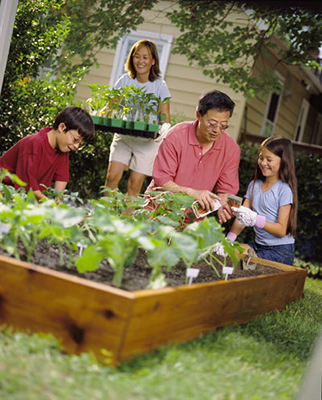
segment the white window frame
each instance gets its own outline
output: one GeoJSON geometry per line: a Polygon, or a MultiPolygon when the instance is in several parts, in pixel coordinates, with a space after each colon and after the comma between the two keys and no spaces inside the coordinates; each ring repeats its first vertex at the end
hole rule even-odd
{"type": "Polygon", "coordinates": [[[315,124],[313,137],[312,144],[320,145],[321,147],[322,143],[322,114],[319,114],[315,124]]]}
{"type": "MultiPolygon", "coordinates": [[[[282,93],[278,94],[279,98],[278,99],[278,103],[276,109],[275,115],[274,116],[274,120],[272,121],[268,119],[268,116],[271,103],[272,97],[275,93],[276,96],[276,93],[271,92],[269,96],[269,99],[266,106],[266,111],[261,130],[261,136],[267,136],[265,133],[265,129],[267,125],[271,125],[271,132],[270,136],[274,135],[275,128],[278,114],[279,114],[279,110],[282,98],[282,93]]],[[[275,71],[274,74],[279,81],[282,86],[284,86],[285,79],[279,72],[275,71]]]]}
{"type": "Polygon", "coordinates": [[[159,59],[160,63],[161,77],[164,79],[166,72],[167,67],[170,54],[171,47],[173,40],[173,36],[169,35],[151,32],[140,30],[136,31],[132,31],[127,35],[124,36],[119,42],[116,49],[113,66],[110,79],[110,86],[114,86],[114,85],[117,80],[124,72],[124,66],[128,52],[128,44],[129,40],[135,40],[135,42],[144,39],[148,39],[153,41],[157,45],[162,45],[162,53],[159,52],[159,59]]]}
{"type": "Polygon", "coordinates": [[[307,119],[310,106],[309,102],[305,99],[303,99],[302,102],[299,115],[294,134],[294,141],[296,141],[301,142],[303,138],[305,130],[306,124],[307,119]]]}

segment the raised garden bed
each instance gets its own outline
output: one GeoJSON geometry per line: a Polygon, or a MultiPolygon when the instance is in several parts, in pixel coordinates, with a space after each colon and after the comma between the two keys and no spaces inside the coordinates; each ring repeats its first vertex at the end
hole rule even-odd
{"type": "Polygon", "coordinates": [[[113,366],[137,355],[157,349],[160,345],[172,342],[182,342],[192,339],[223,325],[246,322],[255,317],[273,310],[281,310],[290,302],[300,299],[303,291],[306,274],[304,270],[256,258],[250,260],[272,268],[274,273],[255,276],[163,288],[128,291],[31,264],[0,255],[0,323],[9,325],[19,330],[37,332],[48,332],[59,338],[65,351],[71,353],[93,352],[99,360],[105,360],[107,350],[113,366]]]}

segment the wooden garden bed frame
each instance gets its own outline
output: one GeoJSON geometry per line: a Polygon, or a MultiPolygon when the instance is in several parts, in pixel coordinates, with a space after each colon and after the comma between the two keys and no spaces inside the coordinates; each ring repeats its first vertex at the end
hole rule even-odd
{"type": "Polygon", "coordinates": [[[42,332],[51,333],[60,340],[64,350],[68,353],[79,354],[83,352],[93,352],[99,360],[105,359],[102,348],[110,352],[112,365],[116,365],[137,355],[148,352],[170,342],[184,342],[213,330],[220,326],[237,323],[243,323],[270,311],[284,309],[288,303],[301,299],[306,275],[305,270],[253,257],[252,262],[257,262],[280,269],[281,273],[244,278],[183,286],[175,288],[151,289],[129,292],[17,260],[0,255],[0,323],[11,326],[16,330],[27,332],[42,332]]]}

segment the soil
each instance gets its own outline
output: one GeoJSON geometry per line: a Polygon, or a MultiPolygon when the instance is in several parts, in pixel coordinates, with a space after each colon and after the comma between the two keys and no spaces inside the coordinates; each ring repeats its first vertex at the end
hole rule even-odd
{"type": "MultiPolygon", "coordinates": [[[[93,272],[79,273],[74,264],[69,267],[59,265],[59,250],[57,245],[49,245],[44,242],[39,242],[32,256],[31,263],[90,280],[112,286],[113,270],[107,261],[103,261],[99,269],[93,272]]],[[[146,289],[148,285],[151,272],[151,268],[147,261],[147,256],[144,250],[140,249],[137,257],[133,265],[124,269],[121,289],[130,291],[146,289]]],[[[219,264],[215,265],[219,273],[223,277],[219,278],[213,268],[204,261],[201,261],[196,265],[191,266],[200,270],[198,277],[193,279],[193,283],[197,283],[214,281],[226,278],[222,274],[222,268],[219,264]]],[[[277,273],[281,273],[281,270],[264,265],[258,263],[255,270],[243,270],[241,261],[233,274],[228,276],[228,279],[232,279],[277,273]]],[[[186,284],[186,267],[182,260],[169,272],[164,267],[164,272],[169,286],[173,287],[186,284]]],[[[19,245],[19,254],[22,261],[26,261],[26,253],[23,246],[19,245]]],[[[68,251],[64,256],[64,265],[68,265],[68,251]]],[[[6,252],[0,249],[0,254],[4,255],[8,255],[6,252]]],[[[231,266],[228,262],[227,266],[231,266]]]]}

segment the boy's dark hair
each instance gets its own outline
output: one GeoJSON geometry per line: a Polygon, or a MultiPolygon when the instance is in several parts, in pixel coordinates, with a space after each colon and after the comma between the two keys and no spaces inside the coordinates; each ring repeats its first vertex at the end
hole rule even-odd
{"type": "MultiPolygon", "coordinates": [[[[297,216],[298,201],[297,190],[297,181],[295,171],[295,167],[293,147],[291,140],[284,137],[275,135],[267,138],[261,143],[258,156],[259,156],[263,148],[267,148],[266,149],[280,158],[279,179],[288,184],[292,190],[293,198],[293,202],[291,206],[291,210],[288,222],[287,233],[290,233],[294,237],[296,237],[297,216]]],[[[265,181],[265,179],[257,162],[252,179],[254,182],[258,179],[265,181]]],[[[255,184],[251,194],[251,202],[252,204],[253,193],[255,184]]]]}
{"type": "Polygon", "coordinates": [[[70,106],[65,109],[59,113],[53,125],[53,129],[57,130],[60,124],[64,123],[66,127],[65,132],[72,130],[77,130],[80,136],[82,137],[83,141],[88,141],[93,137],[95,129],[94,124],[91,117],[88,112],[83,109],[79,107],[74,106],[70,106]]]}
{"type": "Polygon", "coordinates": [[[230,113],[230,118],[232,115],[234,110],[235,104],[230,98],[229,96],[222,92],[215,89],[214,91],[204,94],[200,97],[198,105],[197,110],[201,116],[204,116],[209,110],[214,109],[220,112],[229,111],[230,113]]]}
{"type": "Polygon", "coordinates": [[[125,70],[129,72],[129,76],[132,78],[136,78],[136,71],[134,67],[133,61],[133,57],[138,50],[142,47],[147,47],[151,54],[151,55],[155,62],[151,67],[149,77],[149,81],[154,82],[159,76],[160,78],[161,73],[159,65],[159,58],[158,54],[157,47],[154,42],[147,39],[143,39],[135,43],[132,47],[128,55],[125,66],[125,70]]]}

